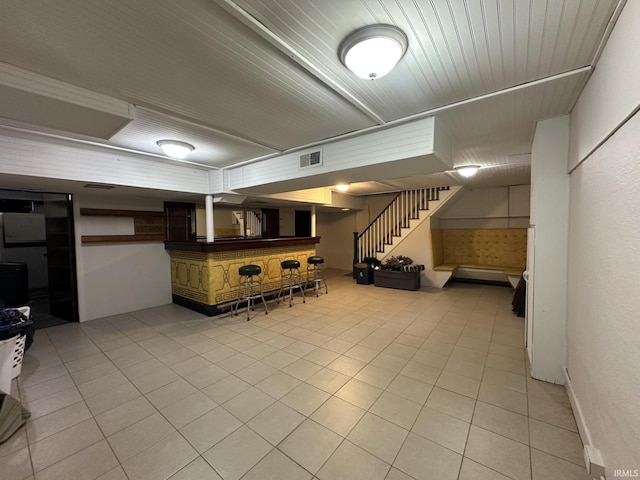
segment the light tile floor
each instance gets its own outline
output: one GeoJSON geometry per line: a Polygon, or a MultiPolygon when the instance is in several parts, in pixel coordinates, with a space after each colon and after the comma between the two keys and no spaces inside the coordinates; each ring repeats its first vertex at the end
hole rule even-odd
{"type": "Polygon", "coordinates": [[[305,305],[296,297],[294,307],[269,302],[269,316],[257,311],[251,321],[227,315],[209,318],[172,304],[79,324],[72,324],[39,331],[12,391],[33,414],[26,427],[0,447],[0,475],[3,480],[118,479],[331,480],[407,480],[588,479],[582,461],[582,446],[564,388],[528,379],[523,344],[523,320],[512,314],[510,288],[455,283],[447,289],[410,292],[358,285],[342,272],[332,271],[329,294],[308,298],[305,305]]]}

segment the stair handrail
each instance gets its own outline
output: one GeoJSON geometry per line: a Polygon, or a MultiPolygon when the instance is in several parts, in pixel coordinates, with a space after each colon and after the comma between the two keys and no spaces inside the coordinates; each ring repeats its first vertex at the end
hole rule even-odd
{"type": "Polygon", "coordinates": [[[353,261],[354,265],[367,257],[375,257],[377,253],[384,252],[384,245],[391,245],[393,236],[400,236],[402,228],[408,228],[411,219],[419,219],[419,211],[428,210],[430,201],[439,200],[439,192],[449,190],[449,186],[442,187],[428,187],[398,192],[385,208],[378,214],[362,232],[354,232],[354,250],[353,261]]]}

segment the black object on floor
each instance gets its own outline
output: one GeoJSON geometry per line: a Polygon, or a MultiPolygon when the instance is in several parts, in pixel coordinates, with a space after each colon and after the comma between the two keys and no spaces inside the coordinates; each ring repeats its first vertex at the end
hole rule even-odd
{"type": "Polygon", "coordinates": [[[5,307],[17,307],[27,305],[29,301],[28,274],[27,266],[25,263],[7,262],[0,262],[0,300],[5,307]]]}
{"type": "Polygon", "coordinates": [[[513,298],[512,303],[512,309],[518,317],[525,317],[526,303],[526,282],[522,276],[516,287],[513,298]]]}

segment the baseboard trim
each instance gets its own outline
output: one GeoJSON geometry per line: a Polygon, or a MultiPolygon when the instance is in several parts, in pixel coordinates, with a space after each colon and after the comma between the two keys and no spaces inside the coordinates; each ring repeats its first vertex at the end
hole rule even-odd
{"type": "MultiPolygon", "coordinates": [[[[584,445],[593,445],[590,433],[577,397],[573,388],[571,380],[567,368],[564,368],[565,377],[566,379],[565,386],[579,432],[581,438],[584,445]]],[[[585,464],[588,473],[591,465],[585,464]]],[[[584,462],[587,463],[586,457],[584,462]]]]}

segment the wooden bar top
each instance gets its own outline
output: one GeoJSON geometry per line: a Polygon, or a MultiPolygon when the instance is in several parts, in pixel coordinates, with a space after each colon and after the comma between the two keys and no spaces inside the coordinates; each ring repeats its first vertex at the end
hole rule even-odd
{"type": "Polygon", "coordinates": [[[223,239],[212,242],[185,242],[165,241],[165,249],[170,250],[200,252],[215,252],[239,250],[245,250],[259,248],[273,248],[316,244],[320,242],[320,237],[294,237],[272,238],[267,239],[259,238],[253,238],[223,239]]]}

